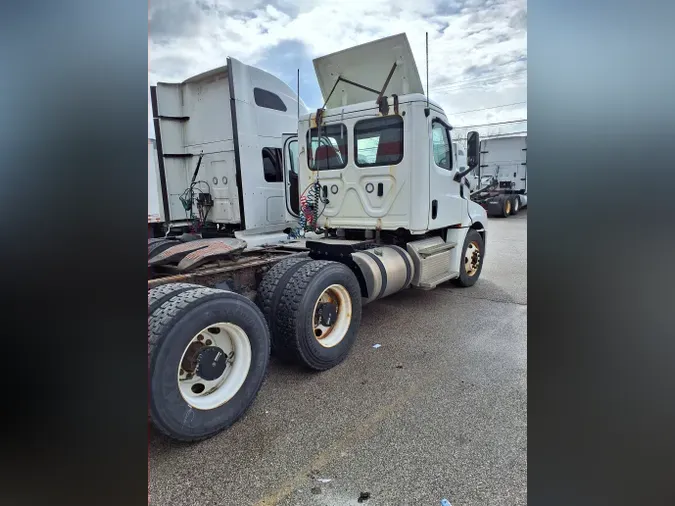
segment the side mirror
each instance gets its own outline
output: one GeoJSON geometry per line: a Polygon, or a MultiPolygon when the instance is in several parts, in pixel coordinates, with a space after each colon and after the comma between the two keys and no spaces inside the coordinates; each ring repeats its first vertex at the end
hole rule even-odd
{"type": "Polygon", "coordinates": [[[469,168],[473,169],[479,165],[480,157],[480,141],[478,132],[470,131],[467,135],[467,163],[469,168]]]}
{"type": "Polygon", "coordinates": [[[472,131],[467,133],[467,168],[462,171],[456,172],[453,177],[456,182],[460,182],[463,178],[477,167],[480,162],[480,144],[479,133],[472,131]]]}

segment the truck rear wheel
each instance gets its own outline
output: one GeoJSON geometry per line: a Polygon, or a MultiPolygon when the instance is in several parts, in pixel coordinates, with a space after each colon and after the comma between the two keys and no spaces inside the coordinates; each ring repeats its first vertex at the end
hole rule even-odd
{"type": "Polygon", "coordinates": [[[362,310],[360,285],[354,273],[347,267],[341,263],[329,261],[311,261],[300,266],[290,278],[283,292],[278,310],[277,333],[272,337],[275,342],[275,349],[282,358],[295,362],[314,370],[327,370],[344,360],[355,341],[360,323],[362,310]]]}
{"type": "Polygon", "coordinates": [[[269,332],[263,316],[254,303],[239,294],[211,288],[200,287],[176,294],[157,308],[150,318],[149,332],[150,418],[157,429],[171,438],[184,441],[196,441],[210,437],[231,425],[240,418],[253,401],[263,381],[269,360],[270,344],[269,332]]]}
{"type": "MultiPolygon", "coordinates": [[[[264,276],[258,288],[256,296],[256,302],[266,319],[270,332],[271,337],[276,334],[277,313],[280,301],[284,290],[290,278],[301,265],[311,261],[308,256],[304,255],[303,256],[290,258],[282,260],[275,264],[264,276]]],[[[275,353],[275,342],[272,338],[272,352],[275,353]]]]}
{"type": "Polygon", "coordinates": [[[484,242],[482,236],[474,229],[469,229],[464,242],[461,259],[460,272],[459,277],[453,280],[456,285],[463,287],[468,287],[474,285],[480,276],[482,269],[484,253],[484,242]]]}
{"type": "Polygon", "coordinates": [[[512,207],[512,201],[510,197],[506,196],[502,197],[502,216],[506,218],[507,217],[511,215],[512,207]]]}
{"type": "Polygon", "coordinates": [[[520,209],[520,199],[518,195],[516,195],[512,197],[512,203],[511,214],[513,215],[517,215],[520,209]]]}
{"type": "Polygon", "coordinates": [[[156,309],[162,305],[163,303],[179,293],[192,289],[201,287],[200,285],[185,283],[170,283],[158,286],[149,290],[148,295],[148,317],[150,317],[156,309]]]}
{"type": "Polygon", "coordinates": [[[173,246],[179,243],[175,239],[161,238],[154,239],[148,239],[148,258],[151,258],[172,246],[173,246]]]}

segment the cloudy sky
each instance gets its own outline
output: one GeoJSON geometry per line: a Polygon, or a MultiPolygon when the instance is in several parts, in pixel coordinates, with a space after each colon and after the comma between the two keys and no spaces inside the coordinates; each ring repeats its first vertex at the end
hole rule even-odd
{"type": "MultiPolygon", "coordinates": [[[[425,32],[429,32],[429,96],[443,106],[450,121],[456,127],[519,120],[527,117],[527,0],[343,0],[339,1],[315,0],[151,0],[149,4],[149,84],[153,85],[158,81],[177,82],[204,71],[224,65],[229,55],[247,64],[259,67],[277,76],[296,89],[296,72],[299,67],[301,75],[300,96],[311,110],[323,105],[312,63],[314,58],[390,35],[406,32],[422,79],[425,83],[425,32]]],[[[477,128],[483,135],[526,131],[527,123],[520,122],[477,128]]],[[[149,106],[149,137],[154,137],[149,106]]]]}

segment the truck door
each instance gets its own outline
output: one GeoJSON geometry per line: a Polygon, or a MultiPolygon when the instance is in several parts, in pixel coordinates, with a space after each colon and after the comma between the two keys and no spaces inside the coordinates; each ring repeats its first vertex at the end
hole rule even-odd
{"type": "Polygon", "coordinates": [[[285,191],[286,209],[288,217],[286,221],[290,221],[299,216],[299,169],[298,146],[298,139],[296,134],[283,134],[283,164],[285,191]]]}
{"type": "Polygon", "coordinates": [[[450,129],[441,118],[432,118],[429,125],[430,172],[429,180],[430,186],[430,200],[429,229],[432,230],[454,225],[461,224],[468,219],[467,206],[467,200],[460,194],[460,184],[453,179],[454,175],[458,170],[456,158],[452,148],[450,129]]]}

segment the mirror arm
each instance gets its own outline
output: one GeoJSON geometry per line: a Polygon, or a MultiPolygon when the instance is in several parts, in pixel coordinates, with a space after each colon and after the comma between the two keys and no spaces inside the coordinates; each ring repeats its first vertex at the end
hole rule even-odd
{"type": "Polygon", "coordinates": [[[460,182],[463,177],[464,177],[472,171],[473,171],[475,167],[470,167],[460,172],[456,172],[453,177],[453,178],[455,182],[460,182]]]}

